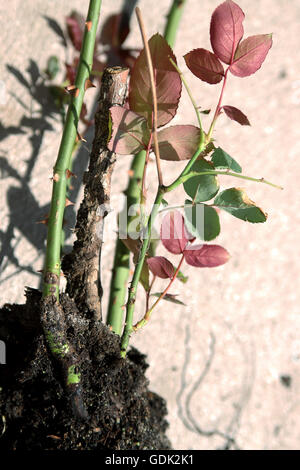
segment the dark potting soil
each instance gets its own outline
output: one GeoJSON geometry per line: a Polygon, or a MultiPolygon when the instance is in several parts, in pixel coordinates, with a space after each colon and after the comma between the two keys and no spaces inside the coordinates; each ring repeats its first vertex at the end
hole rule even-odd
{"type": "Polygon", "coordinates": [[[40,320],[41,314],[41,296],[37,290],[27,289],[26,293],[27,301],[25,305],[7,304],[0,309],[0,339],[6,344],[6,365],[0,365],[0,450],[76,450],[107,449],[119,450],[144,449],[170,449],[170,443],[165,434],[168,424],[165,418],[167,413],[165,400],[149,390],[145,372],[148,366],[145,360],[145,356],[132,347],[126,360],[120,358],[120,348],[119,337],[111,332],[107,326],[102,323],[89,320],[80,315],[73,301],[63,293],[61,299],[68,340],[78,355],[82,381],[82,399],[88,415],[84,418],[76,417],[70,397],[64,387],[60,369],[46,347],[40,320]]]}

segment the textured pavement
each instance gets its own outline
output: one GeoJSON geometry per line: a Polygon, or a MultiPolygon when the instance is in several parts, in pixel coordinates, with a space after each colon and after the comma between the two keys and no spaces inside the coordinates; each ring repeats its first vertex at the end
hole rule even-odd
{"type": "MultiPolygon", "coordinates": [[[[239,0],[239,4],[245,13],[245,36],[273,32],[273,46],[261,70],[249,78],[241,79],[231,76],[225,94],[224,104],[240,107],[252,123],[252,127],[242,127],[222,115],[215,131],[216,143],[241,163],[245,174],[256,177],[263,177],[285,187],[283,192],[261,184],[236,181],[228,177],[221,179],[222,187],[241,186],[246,188],[248,195],[270,215],[266,224],[248,224],[225,213],[221,214],[222,232],[217,241],[231,252],[231,259],[225,266],[209,270],[198,270],[185,266],[184,273],[190,277],[187,285],[175,284],[172,292],[179,294],[186,307],[165,303],[155,312],[148,326],[133,337],[132,344],[148,355],[149,366],[148,375],[152,389],[167,399],[170,425],[169,436],[175,449],[223,449],[232,439],[240,449],[299,449],[300,427],[299,419],[300,407],[300,338],[299,223],[300,77],[299,46],[300,4],[298,0],[239,0]]],[[[11,0],[9,5],[1,3],[0,80],[0,154],[1,174],[0,215],[1,269],[0,303],[24,301],[24,285],[38,287],[40,280],[37,270],[42,269],[46,227],[36,223],[47,211],[51,193],[50,177],[58,149],[61,130],[59,119],[51,117],[38,73],[44,69],[49,55],[56,55],[65,61],[65,50],[58,37],[47,25],[44,15],[54,19],[63,27],[71,3],[65,0],[30,0],[26,2],[11,0]],[[34,88],[29,84],[30,72],[35,84],[34,88]]],[[[186,72],[182,55],[197,47],[210,48],[208,31],[211,13],[220,2],[216,0],[188,0],[174,50],[182,69],[186,72]]],[[[140,0],[140,5],[149,35],[163,31],[164,20],[170,1],[163,0],[159,2],[140,0]]],[[[207,85],[186,73],[197,102],[205,109],[214,107],[217,102],[219,87],[207,85]]],[[[115,212],[108,216],[102,257],[104,288],[109,286],[113,247],[115,212]]],[[[113,180],[112,203],[115,209],[120,209],[120,195],[127,185],[125,175],[130,163],[130,157],[119,157],[113,180]]],[[[74,170],[79,176],[74,189],[77,205],[82,197],[77,188],[87,160],[92,137],[91,132],[88,141],[75,158],[74,170]]],[[[195,124],[195,117],[187,96],[183,91],[181,105],[173,123],[195,124]]],[[[109,13],[118,11],[122,1],[103,1],[101,25],[109,13]]],[[[177,175],[182,165],[165,162],[166,183],[177,175]]],[[[127,45],[140,47],[141,43],[135,18],[127,45]]],[[[85,14],[89,1],[73,0],[71,6],[85,14]]],[[[155,190],[156,174],[153,164],[149,172],[149,194],[155,190]]],[[[181,203],[183,194],[179,191],[169,197],[171,203],[181,203]]],[[[74,226],[74,212],[68,207],[68,227],[74,226]]],[[[90,103],[97,95],[97,91],[90,90],[90,103]]],[[[137,312],[142,312],[142,300],[138,305],[137,312]]],[[[207,116],[203,121],[205,127],[210,122],[207,116]]],[[[72,242],[69,230],[67,243],[72,242]]]]}

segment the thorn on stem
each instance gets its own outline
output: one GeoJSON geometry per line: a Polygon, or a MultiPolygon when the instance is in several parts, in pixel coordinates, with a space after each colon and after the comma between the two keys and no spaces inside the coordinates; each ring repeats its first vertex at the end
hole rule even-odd
{"type": "Polygon", "coordinates": [[[90,31],[92,27],[92,21],[87,21],[86,20],[85,25],[88,31],[90,31]]]}
{"type": "Polygon", "coordinates": [[[68,180],[70,178],[73,177],[77,178],[77,175],[72,172],[68,169],[66,171],[66,176],[68,180]]]}
{"type": "Polygon", "coordinates": [[[76,143],[79,141],[87,142],[86,139],[85,140],[77,130],[76,143]]]}
{"type": "Polygon", "coordinates": [[[43,224],[48,225],[49,215],[48,213],[44,215],[44,219],[40,221],[35,222],[38,224],[43,224]]]}
{"type": "Polygon", "coordinates": [[[74,203],[67,198],[66,197],[65,207],[67,207],[71,205],[75,205],[75,203],[74,203]]]}
{"type": "Polygon", "coordinates": [[[88,77],[85,82],[84,89],[87,90],[87,89],[92,87],[96,87],[96,86],[88,77]]]}
{"type": "Polygon", "coordinates": [[[50,179],[51,181],[58,182],[60,178],[59,174],[57,173],[55,173],[50,179]]]}
{"type": "Polygon", "coordinates": [[[78,88],[74,85],[69,85],[64,88],[66,92],[75,97],[78,97],[79,93],[79,88],[78,88]]]}
{"type": "Polygon", "coordinates": [[[40,221],[35,222],[38,224],[43,224],[47,226],[48,224],[49,218],[48,217],[40,221]]]}

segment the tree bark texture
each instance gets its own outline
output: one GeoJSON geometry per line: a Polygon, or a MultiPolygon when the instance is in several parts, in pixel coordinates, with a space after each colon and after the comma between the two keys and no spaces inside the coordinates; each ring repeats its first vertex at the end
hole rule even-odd
{"type": "Polygon", "coordinates": [[[75,230],[77,238],[74,244],[72,252],[64,257],[62,267],[67,279],[67,292],[74,300],[78,308],[85,316],[98,320],[102,319],[101,306],[102,291],[100,269],[100,262],[104,219],[108,212],[110,199],[111,177],[116,159],[115,154],[107,149],[107,142],[109,134],[109,108],[114,105],[123,105],[126,97],[127,87],[128,69],[119,67],[106,68],[103,74],[98,107],[95,117],[95,133],[88,171],[84,174],[84,198],[79,208],[75,230]]]}

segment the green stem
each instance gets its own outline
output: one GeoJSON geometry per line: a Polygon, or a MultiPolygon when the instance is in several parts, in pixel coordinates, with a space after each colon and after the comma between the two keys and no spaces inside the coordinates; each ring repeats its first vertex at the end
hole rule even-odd
{"type": "MultiPolygon", "coordinates": [[[[127,291],[127,284],[129,276],[130,262],[130,251],[119,237],[117,240],[110,289],[110,294],[107,320],[107,324],[111,326],[114,332],[119,335],[121,334],[123,319],[123,310],[125,302],[125,298],[127,291]]],[[[136,155],[133,160],[130,171],[131,176],[130,177],[128,187],[125,193],[126,199],[126,203],[123,211],[127,218],[128,208],[140,202],[141,186],[146,156],[146,151],[143,150],[136,155]]],[[[132,219],[129,216],[127,227],[132,219]]]]}
{"type": "Polygon", "coordinates": [[[189,86],[188,85],[182,72],[172,58],[169,58],[169,59],[171,63],[178,73],[180,75],[182,83],[183,83],[185,88],[187,92],[191,102],[194,108],[196,114],[200,129],[202,130],[202,126],[200,114],[198,108],[191,91],[189,86]]]}
{"type": "Polygon", "coordinates": [[[152,228],[160,206],[165,192],[164,188],[159,188],[156,196],[148,222],[146,229],[142,246],[140,252],[138,261],[135,268],[129,291],[126,313],[126,321],[122,337],[121,344],[121,357],[126,357],[126,352],[129,342],[130,335],[133,330],[133,317],[135,306],[137,288],[144,262],[150,242],[152,228]]]}
{"type": "Polygon", "coordinates": [[[116,243],[116,247],[110,289],[109,305],[108,308],[107,323],[115,333],[119,335],[121,334],[123,318],[119,313],[123,311],[127,287],[127,283],[129,274],[130,262],[130,252],[119,237],[116,243]]]}
{"type": "Polygon", "coordinates": [[[169,12],[167,16],[167,21],[164,33],[164,36],[167,41],[172,48],[174,44],[179,24],[180,21],[182,16],[184,4],[185,4],[186,0],[173,0],[173,3],[169,12]]]}
{"type": "MultiPolygon", "coordinates": [[[[130,254],[129,250],[119,238],[116,245],[113,269],[113,274],[110,287],[110,295],[107,318],[107,324],[111,326],[114,332],[120,335],[123,319],[123,309],[125,302],[127,288],[127,284],[129,276],[129,268],[130,254]]],[[[146,151],[142,151],[134,156],[131,168],[135,175],[130,179],[128,187],[126,191],[127,201],[127,208],[140,202],[141,188],[139,184],[142,179],[144,170],[146,155],[146,151]]],[[[171,47],[174,46],[176,34],[178,28],[184,5],[187,0],[173,0],[172,5],[169,12],[166,26],[164,36],[171,47]]],[[[130,224],[130,217],[127,223],[130,224]]]]}
{"type": "Polygon", "coordinates": [[[255,178],[240,174],[226,171],[210,170],[206,171],[200,172],[195,171],[191,171],[187,174],[182,174],[171,184],[165,188],[165,192],[169,192],[173,190],[186,181],[193,177],[205,175],[216,175],[231,176],[242,179],[257,182],[266,184],[278,189],[282,189],[284,188],[268,181],[263,178],[255,178]]]}
{"type": "Polygon", "coordinates": [[[53,184],[50,213],[48,221],[48,231],[46,256],[43,282],[44,280],[43,293],[44,297],[54,295],[58,301],[59,299],[60,259],[61,247],[61,236],[66,198],[67,178],[66,172],[69,168],[72,154],[77,134],[77,127],[85,92],[85,84],[91,73],[93,60],[95,41],[101,6],[101,0],[90,0],[83,41],[75,83],[75,87],[67,115],[58,155],[53,174],[53,184]]]}

